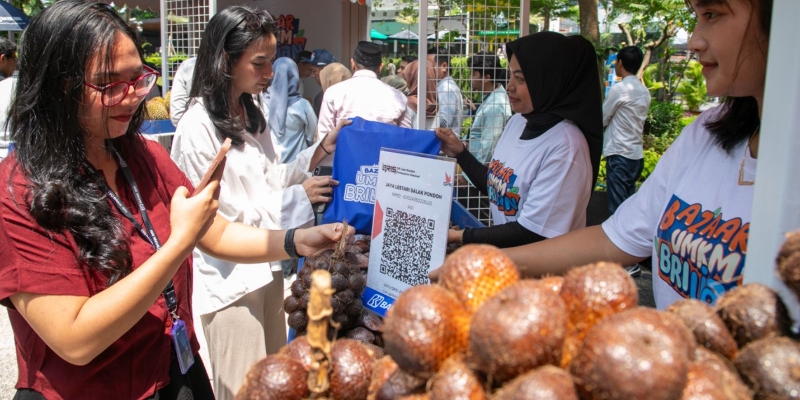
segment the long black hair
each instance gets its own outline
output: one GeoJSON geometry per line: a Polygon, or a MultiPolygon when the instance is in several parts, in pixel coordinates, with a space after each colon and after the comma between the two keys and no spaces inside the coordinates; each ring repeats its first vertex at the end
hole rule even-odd
{"type": "Polygon", "coordinates": [[[246,129],[251,135],[262,131],[266,128],[266,121],[259,107],[250,93],[243,93],[240,97],[247,115],[246,127],[241,119],[231,117],[230,93],[232,86],[232,74],[233,67],[250,45],[255,42],[275,35],[277,31],[272,17],[267,13],[240,6],[235,6],[226,9],[212,17],[204,31],[192,80],[191,98],[201,97],[205,108],[216,129],[218,138],[222,141],[226,138],[231,138],[233,145],[242,145],[241,130],[246,129]]]}
{"type": "MultiPolygon", "coordinates": [[[[11,136],[16,145],[16,165],[29,181],[27,195],[24,200],[39,225],[55,234],[71,233],[78,247],[77,261],[88,268],[108,275],[107,284],[111,285],[130,272],[132,263],[128,238],[120,222],[113,214],[99,183],[81,173],[86,151],[84,141],[86,133],[78,117],[83,98],[86,67],[93,62],[99,62],[107,75],[112,68],[113,43],[118,34],[131,37],[142,57],[138,33],[127,25],[108,4],[81,0],[61,0],[46,9],[31,21],[22,38],[19,61],[19,76],[9,114],[11,136]]],[[[144,117],[144,106],[140,105],[133,115],[126,134],[114,140],[106,140],[106,146],[117,148],[124,154],[141,147],[138,131],[144,117]]]]}
{"type": "MultiPolygon", "coordinates": [[[[715,139],[718,145],[729,153],[739,144],[749,139],[754,132],[760,127],[760,121],[758,103],[754,97],[727,97],[724,101],[721,111],[717,117],[709,120],[704,125],[715,139]]],[[[759,29],[761,34],[768,39],[770,30],[773,0],[749,0],[752,7],[752,12],[756,13],[758,24],[757,28],[748,23],[746,37],[751,34],[751,28],[759,29]]],[[[744,62],[744,56],[740,49],[739,62],[744,62]]],[[[766,48],[762,48],[763,55],[766,63],[766,48]]],[[[687,0],[687,3],[691,10],[691,3],[687,0]]],[[[717,0],[722,4],[726,0],[717,0]]]]}

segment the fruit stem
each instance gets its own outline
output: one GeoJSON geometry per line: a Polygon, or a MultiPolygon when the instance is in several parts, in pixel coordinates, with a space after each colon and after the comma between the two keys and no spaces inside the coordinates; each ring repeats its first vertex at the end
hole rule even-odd
{"type": "Polygon", "coordinates": [[[311,275],[310,299],[308,304],[307,313],[308,317],[307,338],[312,354],[312,362],[308,377],[308,386],[312,399],[324,398],[330,384],[329,377],[331,362],[331,342],[328,338],[328,322],[333,312],[331,304],[331,296],[335,291],[331,286],[331,276],[329,272],[324,270],[315,270],[311,275]]]}
{"type": "MultiPolygon", "coordinates": [[[[338,243],[337,248],[334,253],[331,257],[331,260],[337,260],[344,256],[345,252],[346,242],[346,235],[343,234],[340,239],[338,243]]],[[[342,231],[347,233],[348,228],[348,224],[346,218],[343,222],[343,226],[342,231]]]]}

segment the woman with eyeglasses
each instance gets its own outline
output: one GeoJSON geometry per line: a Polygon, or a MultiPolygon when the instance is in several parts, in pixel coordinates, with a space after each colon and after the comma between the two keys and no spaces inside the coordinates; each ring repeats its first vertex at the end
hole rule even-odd
{"type": "Polygon", "coordinates": [[[216,179],[194,196],[188,196],[193,186],[160,145],[138,135],[145,109],[142,100],[155,83],[156,73],[144,67],[139,36],[107,4],[77,0],[63,0],[53,4],[32,20],[21,43],[20,74],[12,107],[10,129],[18,148],[0,164],[0,176],[6,177],[0,191],[0,304],[7,307],[15,337],[19,374],[15,399],[70,399],[85,398],[144,399],[214,399],[204,365],[197,354],[199,348],[192,322],[192,251],[196,246],[221,259],[260,263],[300,254],[316,254],[333,245],[345,233],[338,224],[287,232],[258,229],[239,223],[232,223],[217,213],[219,184],[216,179]]]}
{"type": "MultiPolygon", "coordinates": [[[[193,183],[199,181],[226,138],[231,138],[233,143],[220,184],[219,212],[226,219],[265,229],[286,229],[313,224],[313,203],[329,201],[327,196],[337,182],[328,177],[309,177],[309,173],[335,148],[338,131],[300,151],[290,163],[282,164],[269,130],[281,128],[270,113],[269,125],[258,104],[262,92],[273,76],[273,60],[276,54],[275,22],[267,12],[235,6],[218,12],[208,23],[199,48],[192,86],[190,105],[178,125],[172,147],[172,157],[193,183]]],[[[285,345],[287,339],[285,314],[282,310],[285,290],[297,274],[288,268],[284,271],[280,264],[248,265],[219,260],[215,255],[201,250],[194,253],[195,278],[193,304],[195,312],[201,315],[203,329],[208,345],[215,392],[218,399],[233,399],[251,365],[285,345]]],[[[270,91],[287,84],[273,81],[270,91]]],[[[288,79],[286,75],[277,74],[274,79],[288,79]]]]}

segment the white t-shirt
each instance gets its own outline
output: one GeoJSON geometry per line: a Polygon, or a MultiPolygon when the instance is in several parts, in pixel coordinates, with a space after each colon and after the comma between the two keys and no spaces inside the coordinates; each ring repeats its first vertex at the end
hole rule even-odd
{"type": "Polygon", "coordinates": [[[684,130],[662,157],[654,170],[635,195],[624,202],[613,216],[601,226],[613,243],[626,253],[640,257],[653,256],[653,284],[657,308],[662,309],[683,298],[694,298],[714,305],[719,296],[742,282],[749,231],[754,186],[742,186],[738,185],[741,163],[744,158],[743,177],[744,181],[754,181],[757,161],[750,156],[746,143],[740,144],[728,155],[702,125],[719,111],[719,106],[703,113],[684,130]]]}
{"type": "Polygon", "coordinates": [[[592,173],[588,144],[578,126],[565,119],[537,138],[529,140],[521,140],[520,136],[524,129],[527,120],[518,113],[508,121],[489,164],[488,181],[488,191],[494,225],[517,221],[525,228],[544,237],[552,238],[586,226],[586,210],[591,193],[592,173]]]}
{"type": "MultiPolygon", "coordinates": [[[[218,212],[226,219],[265,229],[285,229],[311,225],[314,217],[310,201],[301,184],[311,175],[307,172],[317,143],[300,153],[294,161],[287,164],[280,164],[272,144],[271,136],[266,132],[254,135],[244,133],[244,145],[230,148],[221,182],[218,212]]],[[[221,309],[249,293],[264,286],[272,280],[271,270],[281,270],[280,262],[257,264],[238,264],[214,258],[195,249],[193,254],[195,275],[194,282],[193,306],[196,313],[207,314],[221,309]]],[[[193,184],[198,184],[221,146],[214,127],[201,100],[194,99],[178,124],[171,151],[171,157],[193,184]]]]}

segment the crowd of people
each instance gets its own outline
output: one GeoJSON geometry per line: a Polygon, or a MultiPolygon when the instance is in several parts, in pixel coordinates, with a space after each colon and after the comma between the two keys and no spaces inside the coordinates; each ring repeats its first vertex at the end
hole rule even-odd
{"type": "Polygon", "coordinates": [[[526,277],[565,273],[572,267],[603,259],[631,266],[652,255],[656,303],[661,309],[686,296],[712,303],[723,292],[741,283],[752,201],[771,11],[771,0],[690,1],[698,21],[688,45],[704,67],[709,95],[727,98],[723,104],[704,113],[679,136],[638,191],[635,183],[642,171],[642,129],[651,97],[635,76],[644,56],[638,48],[626,47],[619,51],[615,68],[620,79],[602,102],[595,49],[586,38],[543,31],[506,43],[507,68],[492,52],[469,56],[470,87],[481,99],[474,106],[451,76],[452,60],[448,48],[431,48],[427,58],[404,57],[380,79],[385,66],[380,45],[362,41],[341,64],[327,49],[302,52],[294,59],[276,57],[276,22],[268,12],[237,5],[218,12],[209,21],[196,57],[187,60],[176,70],[170,108],[176,132],[170,152],[141,136],[145,97],[155,88],[158,73],[145,65],[139,35],[108,4],[84,0],[62,0],[48,7],[30,22],[18,51],[0,40],[0,75],[11,61],[19,70],[8,115],[8,131],[17,149],[0,164],[0,249],[0,304],[8,308],[15,336],[19,369],[16,399],[120,398],[157,399],[233,399],[251,365],[285,345],[287,335],[282,303],[297,273],[297,259],[333,248],[340,239],[353,240],[353,230],[340,224],[316,225],[312,204],[328,202],[336,180],[310,172],[331,162],[339,132],[353,116],[408,128],[431,130],[441,141],[441,153],[454,158],[461,170],[456,189],[482,202],[494,224],[485,228],[449,230],[448,243],[488,243],[504,249],[526,277]],[[600,226],[586,227],[586,209],[597,179],[601,157],[605,157],[611,217],[600,226]],[[710,255],[672,249],[675,231],[692,226],[707,242],[727,244],[722,254],[710,255]],[[227,139],[232,143],[223,170],[192,194],[227,139]],[[198,354],[196,314],[208,345],[211,378],[198,354]],[[302,82],[313,78],[323,90],[310,97],[302,82]],[[698,274],[695,287],[676,278],[698,274]],[[418,82],[419,68],[425,68],[427,82],[418,82]],[[728,260],[710,265],[712,256],[728,260]]]}

